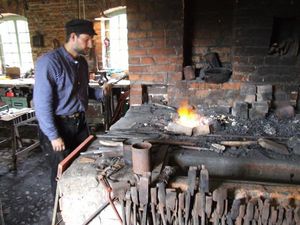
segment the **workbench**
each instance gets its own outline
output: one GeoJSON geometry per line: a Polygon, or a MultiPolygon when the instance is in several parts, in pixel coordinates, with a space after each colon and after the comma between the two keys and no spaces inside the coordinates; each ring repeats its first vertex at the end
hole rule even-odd
{"type": "MultiPolygon", "coordinates": [[[[87,117],[89,124],[98,124],[96,123],[104,124],[106,129],[108,129],[112,123],[113,123],[118,119],[123,106],[122,104],[125,102],[125,98],[129,96],[129,92],[125,93],[125,97],[122,92],[129,90],[130,82],[129,80],[119,80],[119,82],[117,78],[112,78],[108,80],[108,83],[113,83],[112,96],[108,96],[101,102],[91,100],[89,103],[89,109],[87,112],[87,117]]],[[[17,79],[0,79],[0,88],[26,88],[33,89],[34,83],[34,78],[19,78],[17,79]]],[[[94,88],[98,88],[100,87],[97,81],[90,80],[89,87],[94,88]]]]}
{"type": "Polygon", "coordinates": [[[30,142],[30,145],[25,147],[22,142],[28,139],[23,139],[20,135],[19,130],[18,128],[22,126],[27,126],[32,125],[37,126],[37,124],[32,123],[36,120],[35,116],[35,112],[33,109],[29,108],[24,108],[19,110],[13,109],[9,109],[9,111],[3,112],[1,112],[0,119],[0,128],[10,130],[10,135],[9,137],[5,137],[0,143],[0,144],[10,140],[12,145],[11,152],[13,166],[13,170],[17,168],[17,157],[18,157],[27,153],[33,149],[39,146],[39,141],[35,139],[29,139],[30,142]]]}
{"type": "MultiPolygon", "coordinates": [[[[0,87],[28,87],[33,88],[34,84],[34,78],[19,78],[17,79],[0,79],[0,87]]],[[[115,84],[114,83],[114,88],[128,87],[130,85],[130,81],[128,80],[122,80],[115,84]]],[[[89,82],[89,86],[93,88],[95,88],[99,87],[99,86],[98,82],[92,80],[89,82]]],[[[112,83],[116,81],[118,79],[111,79],[110,78],[109,83],[112,83]]]]}
{"type": "Polygon", "coordinates": [[[0,79],[0,87],[27,87],[32,88],[34,84],[34,78],[20,78],[18,79],[0,79]]]}

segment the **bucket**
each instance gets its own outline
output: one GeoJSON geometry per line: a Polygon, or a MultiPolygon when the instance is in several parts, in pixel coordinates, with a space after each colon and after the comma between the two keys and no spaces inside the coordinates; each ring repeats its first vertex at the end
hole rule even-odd
{"type": "Polygon", "coordinates": [[[147,172],[151,172],[151,157],[150,150],[152,146],[149,142],[137,142],[139,143],[135,143],[131,146],[132,152],[132,160],[133,172],[137,174],[142,175],[147,172]]]}

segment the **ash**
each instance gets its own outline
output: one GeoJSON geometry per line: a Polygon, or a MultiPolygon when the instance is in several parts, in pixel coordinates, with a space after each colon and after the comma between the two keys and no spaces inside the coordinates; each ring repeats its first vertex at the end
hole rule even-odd
{"type": "Polygon", "coordinates": [[[261,136],[268,137],[272,137],[276,136],[281,137],[285,137],[300,136],[300,115],[290,119],[280,119],[275,116],[272,112],[267,115],[265,119],[257,119],[253,120],[245,119],[226,114],[218,114],[211,110],[206,110],[204,113],[205,116],[210,117],[214,121],[213,126],[215,130],[215,133],[221,134],[225,134],[253,136],[259,137],[261,136]]]}
{"type": "MultiPolygon", "coordinates": [[[[280,119],[271,112],[263,119],[250,120],[232,116],[231,114],[221,114],[210,108],[198,108],[199,114],[207,118],[211,126],[211,133],[203,136],[191,137],[183,135],[173,134],[165,130],[165,127],[177,117],[177,113],[176,109],[168,106],[156,104],[145,104],[140,106],[134,106],[130,108],[124,117],[120,119],[117,123],[111,126],[110,132],[121,131],[126,131],[150,134],[156,134],[161,137],[174,140],[195,142],[197,146],[203,149],[208,149],[213,150],[215,145],[225,140],[243,141],[248,140],[257,140],[261,138],[273,140],[276,144],[280,144],[289,151],[287,153],[275,151],[263,148],[257,144],[248,146],[230,147],[227,146],[225,150],[217,150],[216,152],[225,156],[240,157],[269,158],[269,159],[298,160],[300,156],[300,115],[297,113],[295,117],[288,119],[280,119]]],[[[277,149],[276,145],[271,147],[277,149]]]]}
{"type": "MultiPolygon", "coordinates": [[[[297,114],[294,118],[286,119],[279,119],[271,112],[263,119],[250,120],[232,116],[231,114],[224,114],[216,113],[213,109],[207,108],[198,109],[199,114],[207,118],[212,126],[212,134],[237,135],[241,135],[259,137],[282,137],[289,138],[295,136],[300,136],[300,114],[297,114]]],[[[139,106],[134,106],[130,108],[125,116],[117,123],[112,126],[111,130],[123,129],[125,127],[129,129],[136,129],[140,131],[156,131],[165,132],[163,128],[177,116],[176,108],[157,104],[146,104],[139,106]]]]}

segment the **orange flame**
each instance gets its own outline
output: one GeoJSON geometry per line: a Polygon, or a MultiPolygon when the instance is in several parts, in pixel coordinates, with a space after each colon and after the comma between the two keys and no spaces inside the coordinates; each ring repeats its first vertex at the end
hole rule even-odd
{"type": "Polygon", "coordinates": [[[197,113],[195,108],[189,105],[188,104],[187,102],[183,102],[177,111],[179,116],[178,120],[176,121],[177,123],[187,127],[195,127],[199,125],[200,121],[200,115],[197,113]]]}

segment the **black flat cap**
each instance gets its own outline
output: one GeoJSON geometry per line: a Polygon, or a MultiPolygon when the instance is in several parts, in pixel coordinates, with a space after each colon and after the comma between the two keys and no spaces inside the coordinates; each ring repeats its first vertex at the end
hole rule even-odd
{"type": "Polygon", "coordinates": [[[91,21],[82,19],[74,19],[68,22],[67,22],[65,26],[67,34],[73,33],[73,32],[78,34],[82,34],[97,35],[97,34],[93,28],[93,24],[91,21]]]}

